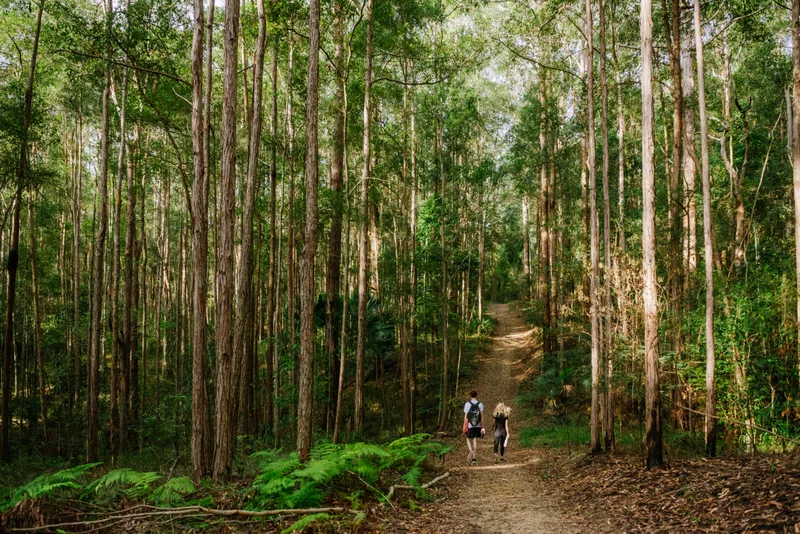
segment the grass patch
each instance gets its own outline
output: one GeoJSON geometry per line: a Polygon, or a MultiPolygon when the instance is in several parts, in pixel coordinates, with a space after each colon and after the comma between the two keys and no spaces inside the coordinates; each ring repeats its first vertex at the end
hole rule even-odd
{"type": "Polygon", "coordinates": [[[520,432],[520,445],[527,448],[536,446],[541,447],[557,447],[580,446],[588,446],[590,439],[590,430],[587,422],[569,419],[554,423],[550,423],[522,428],[520,432]]]}

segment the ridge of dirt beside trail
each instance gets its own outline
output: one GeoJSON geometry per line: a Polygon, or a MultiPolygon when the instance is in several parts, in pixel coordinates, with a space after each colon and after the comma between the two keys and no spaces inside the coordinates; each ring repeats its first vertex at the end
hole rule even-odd
{"type": "MultiPolygon", "coordinates": [[[[552,490],[539,475],[537,464],[543,459],[533,450],[519,448],[518,432],[522,425],[515,416],[523,412],[515,406],[518,387],[530,366],[529,359],[524,366],[522,361],[535,351],[534,333],[507,304],[493,304],[488,311],[498,322],[490,349],[477,356],[479,371],[473,380],[465,380],[463,386],[465,403],[468,391],[476,389],[485,408],[484,423],[487,429],[486,437],[478,440],[478,466],[469,466],[466,461],[467,447],[463,436],[444,439],[454,448],[445,460],[445,467],[452,475],[437,493],[438,499],[426,509],[426,522],[434,532],[483,533],[555,533],[596,532],[604,530],[569,512],[560,506],[552,490]],[[492,413],[496,404],[501,401],[511,408],[509,423],[511,437],[505,463],[493,464],[493,424],[492,413]]],[[[414,525],[409,525],[409,531],[417,531],[414,525]]]]}

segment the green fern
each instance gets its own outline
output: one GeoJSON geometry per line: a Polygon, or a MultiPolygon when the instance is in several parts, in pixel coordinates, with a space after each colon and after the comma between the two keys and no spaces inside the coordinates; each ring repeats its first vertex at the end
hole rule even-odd
{"type": "Polygon", "coordinates": [[[289,534],[293,532],[300,532],[304,530],[309,525],[316,521],[327,520],[331,518],[330,514],[322,513],[314,514],[307,515],[301,518],[290,526],[282,531],[281,534],[289,534]]]}
{"type": "Polygon", "coordinates": [[[76,490],[83,486],[78,482],[93,469],[97,467],[102,463],[91,463],[77,466],[51,474],[42,475],[24,485],[17,488],[12,492],[8,500],[0,503],[0,512],[5,512],[24,500],[37,499],[51,496],[63,490],[76,490]]]}
{"type": "Polygon", "coordinates": [[[94,481],[87,486],[84,491],[85,496],[91,493],[98,494],[105,491],[114,490],[120,487],[128,487],[122,490],[123,494],[132,499],[140,499],[149,496],[153,493],[152,484],[163,477],[154,472],[141,472],[135,471],[129,468],[121,468],[107,473],[94,481]]]}
{"type": "Polygon", "coordinates": [[[159,506],[172,506],[181,502],[185,496],[196,492],[197,489],[194,483],[187,477],[183,476],[170,479],[165,483],[157,488],[153,493],[150,500],[155,504],[159,506]]]}

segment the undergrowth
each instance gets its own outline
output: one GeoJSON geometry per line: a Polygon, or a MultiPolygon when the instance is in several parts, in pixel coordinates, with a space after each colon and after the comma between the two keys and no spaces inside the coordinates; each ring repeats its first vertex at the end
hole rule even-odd
{"type": "MultiPolygon", "coordinates": [[[[205,481],[199,486],[186,476],[165,477],[154,471],[137,471],[130,468],[122,468],[104,472],[100,463],[85,464],[42,475],[0,496],[0,510],[4,525],[18,521],[33,504],[45,504],[58,515],[59,506],[72,507],[78,502],[85,504],[84,517],[125,509],[136,504],[147,504],[162,508],[192,505],[215,507],[217,501],[251,511],[288,508],[316,508],[331,500],[350,502],[350,508],[359,509],[364,494],[375,494],[379,500],[384,500],[391,485],[400,483],[417,487],[417,498],[430,498],[420,485],[428,459],[440,457],[449,450],[444,445],[431,440],[429,434],[418,434],[398,439],[383,445],[356,443],[341,445],[322,443],[313,448],[308,462],[302,463],[296,453],[286,454],[276,450],[264,450],[251,455],[257,474],[250,484],[221,485],[205,481]]],[[[329,519],[326,514],[313,514],[301,518],[285,532],[300,531],[311,522],[329,519]]],[[[362,512],[355,515],[356,524],[365,517],[362,512]]]]}

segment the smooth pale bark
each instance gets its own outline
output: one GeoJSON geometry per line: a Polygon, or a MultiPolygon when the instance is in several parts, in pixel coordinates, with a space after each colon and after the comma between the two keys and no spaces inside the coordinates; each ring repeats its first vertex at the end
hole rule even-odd
{"type": "Polygon", "coordinates": [[[333,212],[331,218],[328,247],[326,286],[326,305],[325,346],[328,359],[328,401],[326,405],[326,429],[329,433],[333,426],[334,408],[337,401],[336,381],[332,378],[339,376],[336,351],[339,333],[334,320],[334,308],[339,299],[341,260],[343,208],[344,202],[342,191],[343,183],[344,125],[344,24],[343,1],[335,0],[334,5],[335,12],[334,17],[334,60],[336,77],[333,134],[333,143],[330,187],[331,191],[333,212]]]}
{"type": "Polygon", "coordinates": [[[652,65],[653,43],[652,5],[651,0],[641,0],[640,26],[641,48],[642,124],[642,157],[643,225],[642,236],[644,284],[643,292],[645,347],[645,420],[647,463],[648,468],[660,466],[663,462],[659,383],[658,308],[655,251],[655,188],[654,143],[653,90],[652,65]]]}
{"type": "MultiPolygon", "coordinates": [[[[684,193],[683,214],[684,246],[683,261],[686,274],[684,282],[684,293],[688,294],[690,287],[691,279],[697,268],[697,213],[696,190],[695,118],[694,109],[691,105],[684,105],[683,177],[684,193]]],[[[695,88],[691,50],[692,34],[687,33],[684,37],[685,41],[681,51],[681,64],[683,99],[684,103],[692,102],[695,88]]]]}
{"type": "Polygon", "coordinates": [[[234,248],[236,156],[237,76],[238,29],[239,25],[239,1],[227,1],[225,9],[224,40],[224,59],[221,146],[222,152],[220,186],[220,235],[216,279],[215,307],[216,317],[216,359],[217,363],[216,378],[216,427],[215,431],[213,477],[218,480],[230,472],[235,441],[234,416],[236,393],[233,341],[234,248]]]}
{"type": "Polygon", "coordinates": [[[546,72],[542,69],[539,75],[539,101],[541,109],[540,113],[539,146],[541,155],[540,184],[541,194],[538,217],[540,222],[539,235],[539,283],[538,292],[542,302],[543,330],[543,349],[544,357],[548,357],[553,349],[551,330],[551,278],[550,229],[551,221],[549,216],[551,191],[549,187],[548,158],[548,123],[546,110],[547,100],[546,87],[547,89],[546,72]]]}
{"type": "Polygon", "coordinates": [[[530,217],[529,202],[527,194],[523,194],[521,202],[521,206],[523,253],[522,259],[523,267],[523,273],[525,277],[526,292],[528,300],[531,300],[532,296],[531,263],[530,262],[531,257],[530,246],[530,236],[529,221],[530,217]]]}
{"type": "Polygon", "coordinates": [[[320,23],[320,0],[310,0],[309,52],[306,109],[306,146],[305,173],[306,219],[303,254],[301,270],[301,309],[298,405],[297,451],[303,463],[308,460],[312,439],[313,369],[314,351],[314,309],[316,297],[315,286],[315,261],[317,245],[318,201],[318,123],[319,77],[320,23]]]}
{"type": "Polygon", "coordinates": [[[276,34],[273,38],[272,76],[271,80],[273,93],[272,98],[270,140],[271,147],[270,154],[270,195],[269,202],[270,224],[269,257],[269,269],[267,287],[266,333],[267,341],[265,360],[265,418],[266,428],[271,429],[279,418],[277,412],[275,380],[274,375],[277,369],[275,351],[275,337],[277,330],[277,309],[279,285],[276,285],[278,256],[276,247],[278,230],[276,215],[277,177],[277,155],[278,141],[277,137],[278,121],[278,74],[279,40],[276,34]]]}
{"type": "MultiPolygon", "coordinates": [[[[703,198],[704,254],[706,285],[705,331],[706,343],[706,377],[705,438],[706,454],[713,457],[716,453],[716,429],[717,425],[716,412],[714,309],[714,280],[713,235],[709,167],[708,128],[704,79],[704,58],[700,6],[700,0],[694,0],[693,9],[697,72],[698,105],[701,127],[701,163],[703,198]]],[[[800,81],[800,54],[796,45],[795,50],[795,80],[800,81]]],[[[795,174],[795,189],[796,195],[798,190],[797,174],[795,174]]],[[[798,6],[798,0],[794,0],[794,6],[798,6]]]]}
{"type": "MultiPolygon", "coordinates": [[[[99,218],[93,260],[93,279],[90,327],[90,354],[88,366],[87,410],[87,462],[96,462],[99,455],[98,447],[99,369],[101,358],[101,338],[102,324],[104,259],[108,212],[107,197],[107,188],[109,157],[109,112],[111,83],[109,65],[105,71],[105,83],[102,101],[101,150],[99,176],[99,218]]],[[[112,6],[109,0],[107,7],[107,31],[110,32],[112,6]]],[[[106,56],[110,55],[110,36],[106,40],[106,56]]]]}
{"type": "Polygon", "coordinates": [[[254,391],[254,318],[255,310],[254,279],[254,243],[253,226],[255,206],[255,200],[259,193],[260,178],[258,177],[263,111],[263,79],[266,44],[266,15],[264,7],[264,0],[257,0],[258,18],[258,32],[253,69],[253,85],[251,115],[249,124],[247,180],[240,232],[240,252],[236,287],[237,295],[236,299],[237,309],[234,332],[234,343],[235,365],[239,368],[235,375],[239,380],[237,419],[239,435],[254,434],[256,420],[253,403],[254,391]]]}
{"type": "Polygon", "coordinates": [[[613,353],[611,330],[612,312],[612,281],[610,211],[609,170],[610,163],[608,131],[608,94],[606,70],[606,41],[605,8],[604,0],[599,0],[600,50],[599,66],[601,93],[602,139],[603,150],[602,169],[603,195],[604,275],[604,316],[603,333],[605,361],[605,385],[603,419],[604,446],[607,451],[611,451],[614,447],[615,438],[614,434],[613,397],[613,353]]]}
{"type": "Polygon", "coordinates": [[[194,23],[191,58],[192,80],[192,140],[193,146],[192,227],[193,279],[192,299],[193,305],[192,340],[193,353],[192,358],[192,472],[196,482],[209,475],[211,453],[210,432],[210,415],[208,393],[207,306],[208,282],[208,197],[205,125],[203,102],[203,51],[204,9],[203,0],[194,0],[194,23]]]}
{"type": "Polygon", "coordinates": [[[373,0],[366,0],[367,41],[365,65],[365,86],[363,120],[364,127],[363,138],[363,165],[361,183],[361,215],[359,241],[358,311],[355,397],[354,430],[357,434],[363,431],[364,407],[364,376],[366,332],[366,316],[368,292],[368,266],[369,243],[367,239],[369,221],[368,210],[371,152],[370,138],[371,116],[371,90],[372,78],[373,0]]]}
{"type": "Polygon", "coordinates": [[[616,290],[621,327],[621,333],[623,340],[628,338],[628,312],[627,295],[628,291],[627,276],[627,261],[625,225],[625,156],[624,152],[625,122],[623,100],[623,92],[621,80],[621,69],[616,51],[615,24],[612,24],[612,54],[616,68],[615,76],[617,87],[617,129],[618,151],[618,222],[618,250],[616,256],[617,285],[616,290]]]}
{"type": "Polygon", "coordinates": [[[587,121],[588,137],[587,141],[588,183],[590,230],[590,290],[589,294],[591,323],[591,416],[590,420],[591,438],[591,451],[596,453],[602,450],[601,439],[600,387],[601,357],[601,334],[599,320],[599,236],[596,185],[595,125],[594,116],[593,30],[591,0],[586,0],[586,21],[587,53],[587,121]]]}

